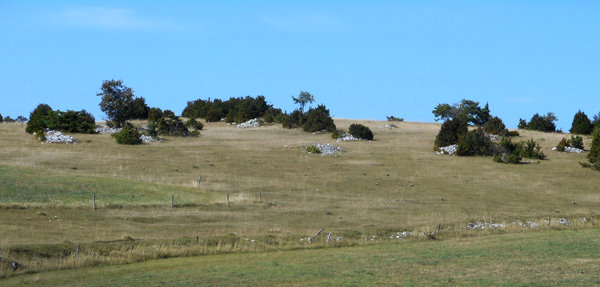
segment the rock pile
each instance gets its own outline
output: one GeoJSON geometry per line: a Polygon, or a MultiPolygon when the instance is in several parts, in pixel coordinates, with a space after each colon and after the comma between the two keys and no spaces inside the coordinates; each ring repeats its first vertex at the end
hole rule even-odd
{"type": "Polygon", "coordinates": [[[329,155],[334,155],[342,151],[341,147],[339,147],[333,146],[329,144],[325,144],[315,143],[314,146],[320,151],[322,156],[329,155]]]}
{"type": "Polygon", "coordinates": [[[160,142],[160,140],[156,138],[151,137],[153,136],[141,135],[140,138],[142,141],[142,142],[146,143],[155,142],[160,142]]]}
{"type": "Polygon", "coordinates": [[[454,144],[456,145],[452,145],[444,147],[440,147],[439,149],[440,151],[436,153],[438,154],[446,154],[453,155],[457,152],[458,146],[458,145],[454,144]]]}
{"type": "Polygon", "coordinates": [[[356,138],[350,134],[344,133],[341,137],[336,140],[337,142],[344,141],[356,141],[360,139],[356,138]]]}
{"type": "Polygon", "coordinates": [[[385,124],[379,127],[382,128],[389,128],[387,129],[397,128],[398,126],[394,124],[385,124]]]}
{"type": "Polygon", "coordinates": [[[78,142],[72,138],[74,137],[67,135],[65,135],[58,131],[51,130],[47,130],[45,131],[46,135],[46,143],[75,143],[78,142]]]}
{"type": "Polygon", "coordinates": [[[246,122],[238,124],[236,127],[239,128],[243,128],[258,127],[261,125],[260,121],[256,118],[255,118],[246,122]]]}
{"type": "Polygon", "coordinates": [[[95,132],[98,133],[116,133],[121,131],[123,129],[119,128],[112,128],[107,126],[101,125],[100,125],[96,127],[95,132]]]}
{"type": "MultiPolygon", "coordinates": [[[[583,153],[584,151],[584,150],[572,147],[565,147],[564,150],[564,152],[579,153],[583,153]]],[[[553,147],[552,149],[553,151],[557,151],[557,147],[553,147]]]]}

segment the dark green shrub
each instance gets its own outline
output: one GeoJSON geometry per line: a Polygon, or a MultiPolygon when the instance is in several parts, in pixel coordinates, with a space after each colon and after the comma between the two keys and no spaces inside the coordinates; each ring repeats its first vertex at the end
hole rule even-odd
{"type": "Polygon", "coordinates": [[[564,152],[566,147],[570,147],[570,141],[567,139],[563,137],[559,143],[556,147],[557,151],[564,152]]]}
{"type": "Polygon", "coordinates": [[[307,112],[305,117],[306,119],[302,124],[303,130],[306,132],[312,132],[323,131],[323,130],[331,132],[336,129],[334,122],[330,115],[329,111],[324,105],[320,105],[315,108],[310,108],[307,112]]]}
{"type": "Polygon", "coordinates": [[[589,162],[593,165],[600,166],[600,126],[596,126],[598,127],[595,127],[591,135],[592,135],[592,142],[588,157],[589,162]]]}
{"type": "Polygon", "coordinates": [[[349,133],[354,137],[360,139],[373,140],[373,134],[371,130],[368,127],[361,124],[351,124],[349,128],[349,133]]]}
{"type": "Polygon", "coordinates": [[[508,132],[502,120],[498,117],[491,117],[485,124],[483,127],[483,131],[492,134],[496,135],[505,136],[508,132]]]}
{"type": "Polygon", "coordinates": [[[8,116],[4,118],[4,122],[14,122],[17,121],[13,119],[9,116],[8,116]]]}
{"type": "Polygon", "coordinates": [[[192,118],[188,120],[185,125],[189,128],[190,127],[196,130],[202,130],[204,125],[203,126],[202,122],[198,121],[194,118],[192,118]]]}
{"type": "Polygon", "coordinates": [[[154,138],[158,138],[159,132],[159,121],[162,119],[157,119],[159,120],[155,120],[149,121],[147,126],[148,130],[147,131],[148,135],[154,138]]]}
{"type": "Polygon", "coordinates": [[[570,143],[572,147],[577,148],[583,150],[584,148],[583,142],[583,138],[582,137],[577,135],[578,136],[571,136],[570,143]]]}
{"type": "Polygon", "coordinates": [[[467,132],[464,136],[459,138],[458,145],[457,155],[462,156],[482,155],[483,156],[492,155],[494,152],[493,145],[489,138],[485,134],[481,128],[478,128],[467,132]]]}
{"type": "Polygon", "coordinates": [[[163,111],[159,108],[150,108],[148,112],[148,121],[157,121],[162,118],[163,118],[163,111]]]}
{"type": "Polygon", "coordinates": [[[113,136],[118,144],[133,145],[141,144],[142,142],[140,135],[138,131],[134,126],[127,122],[123,125],[122,131],[118,132],[119,133],[114,133],[113,136]]]}
{"type": "Polygon", "coordinates": [[[500,147],[501,151],[498,155],[494,156],[494,161],[509,164],[517,164],[521,162],[520,149],[518,148],[521,146],[513,144],[509,138],[503,138],[500,143],[500,147]]]}
{"type": "Polygon", "coordinates": [[[506,135],[506,136],[511,137],[515,137],[519,136],[519,132],[517,131],[508,131],[506,135]]]}
{"type": "Polygon", "coordinates": [[[457,144],[460,137],[467,133],[468,129],[467,121],[466,121],[458,117],[446,120],[442,125],[440,131],[436,137],[435,144],[435,148],[437,148],[457,144]]]}
{"type": "Polygon", "coordinates": [[[29,120],[26,126],[26,132],[32,134],[37,131],[46,129],[49,125],[49,123],[55,115],[55,113],[49,105],[45,104],[39,104],[30,114],[29,120]]]}
{"type": "Polygon", "coordinates": [[[545,159],[545,155],[541,150],[541,148],[537,142],[536,142],[532,139],[531,139],[526,142],[522,143],[519,143],[517,146],[519,151],[519,155],[526,158],[541,159],[545,159]]]}
{"type": "Polygon", "coordinates": [[[574,116],[574,117],[570,131],[571,133],[576,134],[589,134],[593,131],[593,126],[590,120],[584,112],[580,111],[578,111],[574,116]]]}
{"type": "Polygon", "coordinates": [[[0,113],[0,123],[4,121],[2,116],[0,113]]]}

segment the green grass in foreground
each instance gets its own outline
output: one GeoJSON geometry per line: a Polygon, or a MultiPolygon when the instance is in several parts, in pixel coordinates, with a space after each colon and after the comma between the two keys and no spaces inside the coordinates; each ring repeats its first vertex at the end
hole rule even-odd
{"type": "Polygon", "coordinates": [[[487,286],[491,285],[512,286],[541,286],[564,285],[592,286],[600,283],[600,238],[598,230],[571,230],[512,234],[440,241],[419,241],[381,244],[357,247],[221,255],[156,260],[126,265],[95,267],[73,270],[58,271],[14,277],[0,281],[1,286],[19,286],[29,284],[40,286],[156,286],[160,285],[181,286],[235,286],[244,285],[267,286],[271,285],[296,286],[345,286],[420,285],[487,286]]]}
{"type": "Polygon", "coordinates": [[[151,204],[170,204],[171,195],[175,195],[178,204],[205,204],[211,202],[212,194],[192,188],[155,184],[124,179],[69,174],[45,169],[41,169],[11,166],[11,167],[0,165],[0,204],[38,204],[73,205],[77,206],[82,205],[91,206],[92,200],[92,193],[96,193],[97,205],[128,205],[151,204]]]}

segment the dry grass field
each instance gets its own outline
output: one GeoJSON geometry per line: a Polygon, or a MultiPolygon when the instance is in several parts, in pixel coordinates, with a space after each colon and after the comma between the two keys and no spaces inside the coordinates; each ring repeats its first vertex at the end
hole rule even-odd
{"type": "MultiPolygon", "coordinates": [[[[516,165],[494,163],[489,157],[460,157],[435,154],[432,146],[440,124],[399,122],[395,129],[379,128],[387,122],[336,119],[336,126],[346,129],[352,122],[368,125],[375,134],[375,141],[336,142],[327,134],[312,134],[297,130],[284,129],[279,125],[240,129],[220,123],[206,123],[201,136],[194,138],[166,137],[163,142],[132,146],[117,145],[108,134],[89,135],[75,134],[78,144],[40,144],[19,124],[0,124],[0,252],[5,258],[0,264],[16,259],[23,267],[13,272],[7,264],[1,265],[0,276],[11,277],[23,273],[142,261],[147,259],[220,253],[359,245],[390,241],[390,236],[402,231],[414,232],[404,241],[419,241],[433,239],[472,238],[543,231],[549,229],[598,229],[597,219],[592,224],[591,215],[600,213],[599,172],[580,167],[578,162],[585,161],[585,154],[558,153],[550,150],[566,135],[519,130],[523,141],[532,138],[540,143],[548,159],[516,165]],[[316,142],[333,144],[343,149],[338,156],[323,156],[306,153],[305,146],[316,142]],[[466,223],[490,221],[506,224],[505,229],[467,230],[466,223]],[[313,235],[323,227],[323,233],[311,244],[299,240],[313,235]],[[529,221],[543,223],[534,230],[518,225],[529,221]],[[560,218],[566,218],[574,226],[568,227],[557,223],[560,218]],[[92,193],[96,193],[98,209],[92,210],[92,193]],[[330,231],[332,239],[328,242],[325,237],[330,231]],[[543,221],[553,217],[549,226],[543,221]],[[172,195],[176,206],[170,207],[172,195]],[[228,193],[231,205],[225,202],[228,193]]],[[[584,138],[584,145],[589,149],[590,139],[584,138]]]]}

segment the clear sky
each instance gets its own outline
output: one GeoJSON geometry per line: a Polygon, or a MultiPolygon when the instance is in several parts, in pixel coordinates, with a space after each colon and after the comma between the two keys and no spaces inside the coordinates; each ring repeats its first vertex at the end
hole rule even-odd
{"type": "Polygon", "coordinates": [[[492,114],[500,116],[509,127],[516,127],[519,118],[530,119],[534,113],[554,112],[559,119],[557,126],[567,131],[576,112],[581,108],[590,118],[600,111],[600,1],[78,1],[1,1],[0,8],[0,113],[5,116],[27,116],[40,103],[46,103],[55,109],[88,110],[100,121],[105,118],[98,105],[100,98],[96,96],[103,80],[121,79],[150,105],[172,110],[179,115],[189,100],[264,95],[271,104],[288,111],[295,109],[291,97],[307,90],[329,108],[334,117],[362,119],[382,119],[391,114],[409,121],[433,122],[432,110],[439,102],[454,103],[464,98],[490,104],[492,114]]]}

